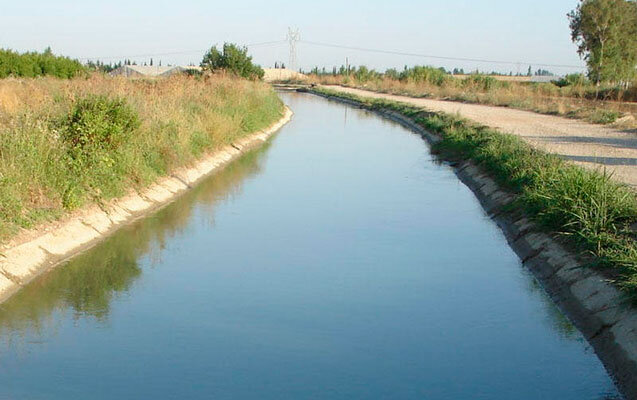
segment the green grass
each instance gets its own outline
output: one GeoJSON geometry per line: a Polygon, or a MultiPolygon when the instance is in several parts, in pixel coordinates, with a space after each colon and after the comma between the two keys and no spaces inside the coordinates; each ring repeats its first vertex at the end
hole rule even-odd
{"type": "Polygon", "coordinates": [[[180,167],[191,164],[203,155],[246,135],[267,127],[282,116],[283,104],[273,90],[266,84],[227,77],[201,79],[182,77],[151,81],[110,78],[97,75],[89,79],[66,80],[47,78],[16,80],[0,80],[0,243],[10,238],[23,228],[31,228],[40,223],[56,219],[70,211],[89,204],[99,204],[125,194],[130,190],[143,188],[180,167]]]}
{"type": "Polygon", "coordinates": [[[605,270],[633,301],[637,301],[637,247],[629,227],[631,223],[637,221],[637,200],[633,191],[628,187],[613,180],[611,175],[602,170],[598,171],[584,169],[545,152],[535,149],[516,136],[502,133],[449,114],[428,112],[407,104],[375,99],[370,99],[320,88],[313,91],[326,95],[353,100],[372,110],[389,110],[398,112],[410,118],[426,129],[439,135],[443,139],[432,149],[447,160],[470,160],[478,164],[503,187],[515,195],[514,207],[522,211],[548,232],[558,235],[573,249],[588,257],[589,266],[605,270]]]}

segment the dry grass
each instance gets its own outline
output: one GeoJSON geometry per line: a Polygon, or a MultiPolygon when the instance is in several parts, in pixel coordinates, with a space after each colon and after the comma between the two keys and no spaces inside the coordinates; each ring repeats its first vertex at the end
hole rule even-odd
{"type": "Polygon", "coordinates": [[[562,88],[550,83],[528,83],[497,81],[489,87],[485,87],[484,81],[473,84],[464,79],[451,79],[448,84],[437,85],[426,82],[417,82],[392,79],[384,76],[379,79],[371,79],[363,82],[350,77],[339,75],[310,75],[308,79],[310,83],[340,85],[386,93],[414,97],[422,97],[507,107],[531,111],[544,114],[565,116],[571,118],[583,119],[593,123],[607,124],[617,122],[618,128],[637,129],[637,103],[618,100],[637,98],[637,87],[625,92],[609,94],[609,100],[591,100],[592,92],[591,86],[571,86],[562,88]]]}
{"type": "Polygon", "coordinates": [[[217,76],[200,79],[184,77],[156,80],[131,80],[94,75],[86,79],[63,80],[51,78],[0,80],[0,240],[5,239],[19,228],[28,228],[39,222],[56,218],[69,209],[121,195],[131,188],[140,188],[178,167],[192,162],[204,153],[229,143],[239,137],[266,127],[282,116],[283,105],[270,87],[262,83],[217,76]],[[60,134],[66,116],[77,101],[93,95],[124,99],[138,116],[141,124],[132,134],[131,138],[118,149],[98,149],[98,153],[80,168],[60,134]]]}

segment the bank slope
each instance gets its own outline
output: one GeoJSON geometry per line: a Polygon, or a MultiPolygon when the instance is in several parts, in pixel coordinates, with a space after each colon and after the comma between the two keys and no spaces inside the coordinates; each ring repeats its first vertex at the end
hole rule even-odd
{"type": "Polygon", "coordinates": [[[495,219],[521,260],[535,275],[555,302],[584,334],[627,398],[637,400],[637,310],[634,306],[637,295],[637,249],[630,226],[637,220],[637,201],[631,189],[616,182],[602,172],[587,170],[531,147],[516,136],[504,134],[449,114],[435,113],[407,104],[363,97],[319,88],[309,90],[315,94],[371,110],[398,122],[419,133],[432,144],[432,150],[450,163],[463,182],[472,189],[488,214],[495,219]]]}

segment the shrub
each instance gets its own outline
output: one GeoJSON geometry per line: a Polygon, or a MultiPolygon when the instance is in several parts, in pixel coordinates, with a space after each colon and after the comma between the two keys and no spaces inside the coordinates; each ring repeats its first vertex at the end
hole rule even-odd
{"type": "Polygon", "coordinates": [[[221,52],[214,46],[205,54],[201,63],[201,67],[212,72],[219,70],[223,70],[241,77],[249,79],[259,79],[263,78],[264,72],[262,68],[252,63],[252,57],[248,56],[246,47],[240,47],[234,44],[225,43],[221,52]]]}
{"type": "Polygon", "coordinates": [[[55,56],[49,47],[44,52],[40,53],[36,52],[20,53],[5,49],[0,49],[0,78],[5,78],[9,76],[22,77],[35,77],[48,75],[60,78],[72,78],[86,71],[85,67],[78,60],[73,60],[67,57],[55,56]]]}
{"type": "Polygon", "coordinates": [[[101,95],[92,95],[76,101],[65,121],[62,131],[62,138],[74,148],[84,152],[98,149],[109,150],[115,150],[125,141],[129,138],[133,131],[139,127],[139,119],[137,114],[123,98],[111,98],[101,95]]]}
{"type": "Polygon", "coordinates": [[[468,87],[477,89],[483,91],[489,91],[500,87],[504,87],[508,85],[506,82],[501,82],[493,77],[481,74],[471,74],[471,75],[460,81],[460,86],[466,88],[468,87]]]}
{"type": "Polygon", "coordinates": [[[579,74],[569,74],[558,80],[553,83],[559,87],[583,85],[587,84],[589,82],[583,74],[579,74]]]}
{"type": "Polygon", "coordinates": [[[609,124],[615,122],[619,118],[621,114],[619,112],[612,110],[600,109],[596,109],[590,117],[591,122],[602,124],[609,124]]]}
{"type": "Polygon", "coordinates": [[[379,80],[381,75],[379,73],[372,69],[371,70],[365,66],[360,66],[358,69],[354,68],[351,73],[355,78],[358,81],[362,83],[367,82],[371,80],[379,80]]]}
{"type": "Polygon", "coordinates": [[[429,83],[438,86],[442,86],[449,80],[449,76],[444,70],[428,66],[416,66],[404,70],[400,75],[400,80],[417,83],[429,83]]]}

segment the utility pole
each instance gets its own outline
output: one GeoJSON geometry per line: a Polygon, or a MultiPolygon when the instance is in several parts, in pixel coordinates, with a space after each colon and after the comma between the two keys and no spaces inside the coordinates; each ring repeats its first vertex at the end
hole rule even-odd
{"type": "Polygon", "coordinates": [[[290,50],[288,68],[292,70],[296,71],[297,65],[296,43],[300,40],[300,34],[298,29],[293,30],[289,26],[288,30],[287,39],[289,43],[289,52],[290,50]]]}

